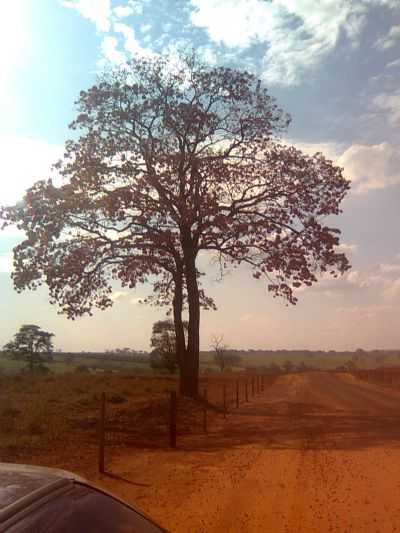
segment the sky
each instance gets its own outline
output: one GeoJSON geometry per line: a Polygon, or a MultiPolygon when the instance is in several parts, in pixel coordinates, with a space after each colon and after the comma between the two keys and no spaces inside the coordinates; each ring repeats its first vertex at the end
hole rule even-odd
{"type": "MultiPolygon", "coordinates": [[[[344,212],[331,223],[342,230],[341,249],[347,253],[353,268],[341,279],[322,279],[313,287],[300,292],[297,306],[286,306],[282,300],[272,298],[262,281],[254,280],[246,269],[238,269],[219,281],[209,267],[205,288],[215,300],[219,310],[203,312],[201,320],[201,348],[209,349],[212,334],[222,334],[227,345],[238,348],[351,350],[355,349],[400,348],[400,4],[399,0],[16,0],[0,3],[0,154],[3,169],[0,181],[0,204],[13,205],[35,181],[52,176],[51,166],[63,153],[63,145],[71,135],[68,128],[76,113],[74,104],[81,90],[91,87],[103,69],[139,55],[173,53],[182,48],[195,48],[205,62],[252,71],[263,81],[278,103],[293,119],[285,139],[308,153],[320,151],[343,168],[352,188],[342,205],[344,212]]],[[[138,302],[149,290],[144,286],[132,292],[115,286],[113,307],[106,311],[95,311],[94,316],[69,321],[48,303],[47,290],[17,294],[11,282],[12,249],[23,237],[13,228],[0,233],[0,346],[8,342],[23,323],[34,323],[55,334],[55,347],[65,350],[100,350],[126,347],[148,350],[152,323],[165,317],[165,310],[144,306],[138,302]]]]}

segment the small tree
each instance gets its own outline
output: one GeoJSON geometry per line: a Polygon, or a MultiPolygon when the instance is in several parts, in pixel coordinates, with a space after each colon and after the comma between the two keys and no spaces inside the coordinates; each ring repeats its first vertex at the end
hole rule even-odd
{"type": "Polygon", "coordinates": [[[312,370],[313,367],[307,364],[303,361],[302,361],[297,365],[296,370],[299,372],[305,372],[311,370],[312,370]]]}
{"type": "Polygon", "coordinates": [[[44,360],[49,359],[54,349],[52,341],[53,333],[46,332],[36,325],[23,325],[15,335],[13,340],[8,343],[4,346],[4,350],[9,356],[19,360],[27,361],[31,373],[34,373],[35,369],[40,368],[44,360]]]}
{"type": "Polygon", "coordinates": [[[237,364],[241,361],[241,357],[238,355],[233,353],[228,350],[228,345],[223,342],[223,335],[213,335],[211,341],[210,347],[214,350],[214,361],[219,367],[222,373],[227,367],[231,367],[237,364]]]}
{"type": "Polygon", "coordinates": [[[286,373],[289,373],[293,371],[295,367],[294,363],[292,361],[288,360],[286,360],[282,365],[282,366],[286,373]]]}
{"type": "MultiPolygon", "coordinates": [[[[151,366],[155,369],[167,369],[172,374],[178,369],[179,364],[176,346],[175,326],[173,321],[169,319],[158,321],[153,324],[151,340],[151,345],[153,349],[151,353],[151,366]]],[[[187,322],[184,322],[184,327],[187,332],[187,322]]]]}
{"type": "Polygon", "coordinates": [[[356,370],[357,369],[357,365],[355,361],[352,358],[344,363],[344,366],[348,372],[352,372],[356,370]]]}
{"type": "Polygon", "coordinates": [[[271,362],[267,368],[267,372],[273,374],[279,374],[281,371],[282,370],[280,366],[275,362],[271,362]]]}

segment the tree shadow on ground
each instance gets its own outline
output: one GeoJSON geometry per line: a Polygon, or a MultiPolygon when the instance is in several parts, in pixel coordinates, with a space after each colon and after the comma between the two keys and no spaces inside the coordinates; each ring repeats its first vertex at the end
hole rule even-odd
{"type": "Polygon", "coordinates": [[[189,449],[208,450],[227,449],[248,444],[253,444],[272,449],[360,449],[389,444],[393,447],[400,447],[400,408],[377,414],[370,414],[367,409],[340,410],[317,404],[284,401],[280,402],[250,405],[231,411],[225,424],[217,423],[214,428],[210,424],[210,433],[201,440],[186,438],[183,446],[189,449]]]}
{"type": "MultiPolygon", "coordinates": [[[[239,408],[235,407],[236,401],[230,401],[226,418],[223,413],[220,394],[214,394],[214,399],[207,402],[208,434],[203,434],[203,419],[205,402],[180,398],[178,402],[177,425],[177,443],[180,450],[212,451],[233,448],[245,445],[254,445],[271,449],[362,449],[381,445],[400,446],[400,391],[389,390],[327,373],[314,373],[299,375],[283,376],[263,392],[249,397],[249,402],[243,403],[243,389],[239,408]]],[[[169,403],[162,399],[138,410],[122,412],[109,423],[110,432],[117,436],[116,445],[124,445],[135,448],[168,449],[169,403]]]]}

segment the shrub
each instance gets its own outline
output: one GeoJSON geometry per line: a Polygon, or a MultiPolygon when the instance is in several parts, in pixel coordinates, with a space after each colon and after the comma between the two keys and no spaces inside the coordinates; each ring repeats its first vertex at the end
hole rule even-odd
{"type": "Polygon", "coordinates": [[[75,368],[75,372],[78,373],[90,373],[90,371],[87,365],[81,364],[75,368]]]}

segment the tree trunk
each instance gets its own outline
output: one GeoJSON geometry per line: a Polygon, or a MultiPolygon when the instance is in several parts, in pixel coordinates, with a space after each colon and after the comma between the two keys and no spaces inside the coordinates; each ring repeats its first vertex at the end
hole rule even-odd
{"type": "Polygon", "coordinates": [[[30,374],[32,375],[33,373],[33,359],[34,355],[33,346],[33,342],[29,343],[29,353],[28,357],[29,359],[28,361],[30,374]]]}
{"type": "Polygon", "coordinates": [[[199,338],[200,316],[200,303],[197,279],[196,263],[196,254],[190,236],[184,234],[183,239],[183,249],[185,265],[185,273],[187,292],[189,313],[188,336],[188,340],[186,353],[183,361],[181,379],[182,384],[181,389],[182,394],[194,398],[198,396],[199,362],[199,338]]]}
{"type": "Polygon", "coordinates": [[[180,391],[183,395],[183,365],[186,355],[186,348],[184,328],[182,317],[183,299],[183,271],[177,265],[177,273],[174,278],[175,286],[175,291],[173,301],[173,309],[176,345],[176,352],[180,374],[180,391]]]}

